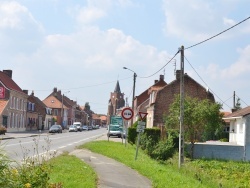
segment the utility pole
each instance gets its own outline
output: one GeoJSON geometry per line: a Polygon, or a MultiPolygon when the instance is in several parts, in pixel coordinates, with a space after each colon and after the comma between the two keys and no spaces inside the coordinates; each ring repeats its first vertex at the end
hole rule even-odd
{"type": "MultiPolygon", "coordinates": [[[[135,88],[136,76],[137,76],[135,72],[134,71],[133,80],[133,90],[132,103],[132,110],[134,113],[134,100],[135,92],[135,88]]],[[[133,125],[133,116],[131,119],[131,128],[133,125]]]]}
{"type": "Polygon", "coordinates": [[[180,63],[180,69],[181,67],[180,74],[180,125],[179,142],[179,168],[181,168],[181,166],[184,162],[184,124],[183,126],[184,120],[184,46],[181,46],[181,48],[179,48],[180,54],[181,52],[180,63]]]}

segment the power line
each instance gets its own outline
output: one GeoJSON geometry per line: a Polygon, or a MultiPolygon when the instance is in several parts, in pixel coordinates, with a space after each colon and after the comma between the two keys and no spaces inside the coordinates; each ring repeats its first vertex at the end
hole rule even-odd
{"type": "MultiPolygon", "coordinates": [[[[206,83],[201,77],[191,64],[185,56],[184,57],[192,68],[196,73],[198,76],[206,86],[207,88],[208,86],[206,83]]],[[[223,103],[230,108],[232,107],[229,106],[225,103],[223,101],[210,87],[209,89],[222,103],[223,105],[223,103]]]]}
{"type": "Polygon", "coordinates": [[[227,29],[209,38],[205,40],[193,45],[186,48],[185,47],[185,51],[187,49],[189,49],[203,43],[216,37],[222,34],[223,33],[224,33],[229,30],[246,21],[249,19],[250,19],[250,17],[247,17],[247,18],[234,25],[227,29]]]}
{"type": "Polygon", "coordinates": [[[241,101],[247,106],[249,105],[241,99],[243,98],[241,98],[237,95],[236,95],[240,100],[241,101]]]}
{"type": "Polygon", "coordinates": [[[179,52],[179,49],[174,56],[166,63],[163,67],[153,74],[149,76],[143,77],[139,77],[138,75],[138,78],[148,78],[153,76],[159,72],[171,62],[176,56],[179,52]]]}
{"type": "MultiPolygon", "coordinates": [[[[80,89],[92,87],[100,86],[109,84],[117,82],[117,79],[116,81],[112,81],[98,84],[91,85],[78,87],[72,88],[64,88],[60,90],[71,90],[80,89]]],[[[41,90],[36,90],[32,89],[31,91],[51,91],[51,89],[41,90]]],[[[124,78],[119,80],[125,80],[130,78],[132,77],[128,77],[124,78]]]]}

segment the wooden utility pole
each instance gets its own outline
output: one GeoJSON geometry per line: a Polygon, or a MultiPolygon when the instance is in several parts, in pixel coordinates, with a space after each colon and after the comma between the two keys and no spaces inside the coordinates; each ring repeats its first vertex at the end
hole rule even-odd
{"type": "Polygon", "coordinates": [[[184,162],[184,124],[183,126],[184,120],[184,46],[180,46],[182,47],[179,50],[181,55],[180,60],[180,69],[181,67],[180,74],[180,125],[179,142],[179,168],[181,168],[181,166],[184,162]]]}

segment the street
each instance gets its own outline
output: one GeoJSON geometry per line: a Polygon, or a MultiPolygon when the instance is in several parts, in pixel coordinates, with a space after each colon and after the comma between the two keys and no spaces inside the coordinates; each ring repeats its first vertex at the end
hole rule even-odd
{"type": "Polygon", "coordinates": [[[46,153],[46,154],[50,153],[54,156],[55,151],[57,155],[65,151],[70,152],[74,150],[76,146],[83,144],[83,143],[91,141],[101,136],[107,132],[106,128],[101,128],[96,130],[77,132],[70,132],[66,131],[61,134],[43,134],[39,136],[22,138],[10,139],[1,141],[1,145],[6,152],[10,159],[19,162],[23,159],[29,157],[40,155],[46,153]]]}

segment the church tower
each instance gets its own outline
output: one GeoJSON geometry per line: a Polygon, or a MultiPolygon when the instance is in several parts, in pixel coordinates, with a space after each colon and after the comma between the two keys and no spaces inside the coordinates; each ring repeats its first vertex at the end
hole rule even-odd
{"type": "Polygon", "coordinates": [[[119,109],[125,106],[124,93],[121,93],[119,82],[120,81],[117,81],[114,91],[115,92],[111,92],[109,101],[108,106],[107,120],[107,124],[110,124],[110,118],[111,116],[115,116],[117,113],[117,109],[119,109]]]}

